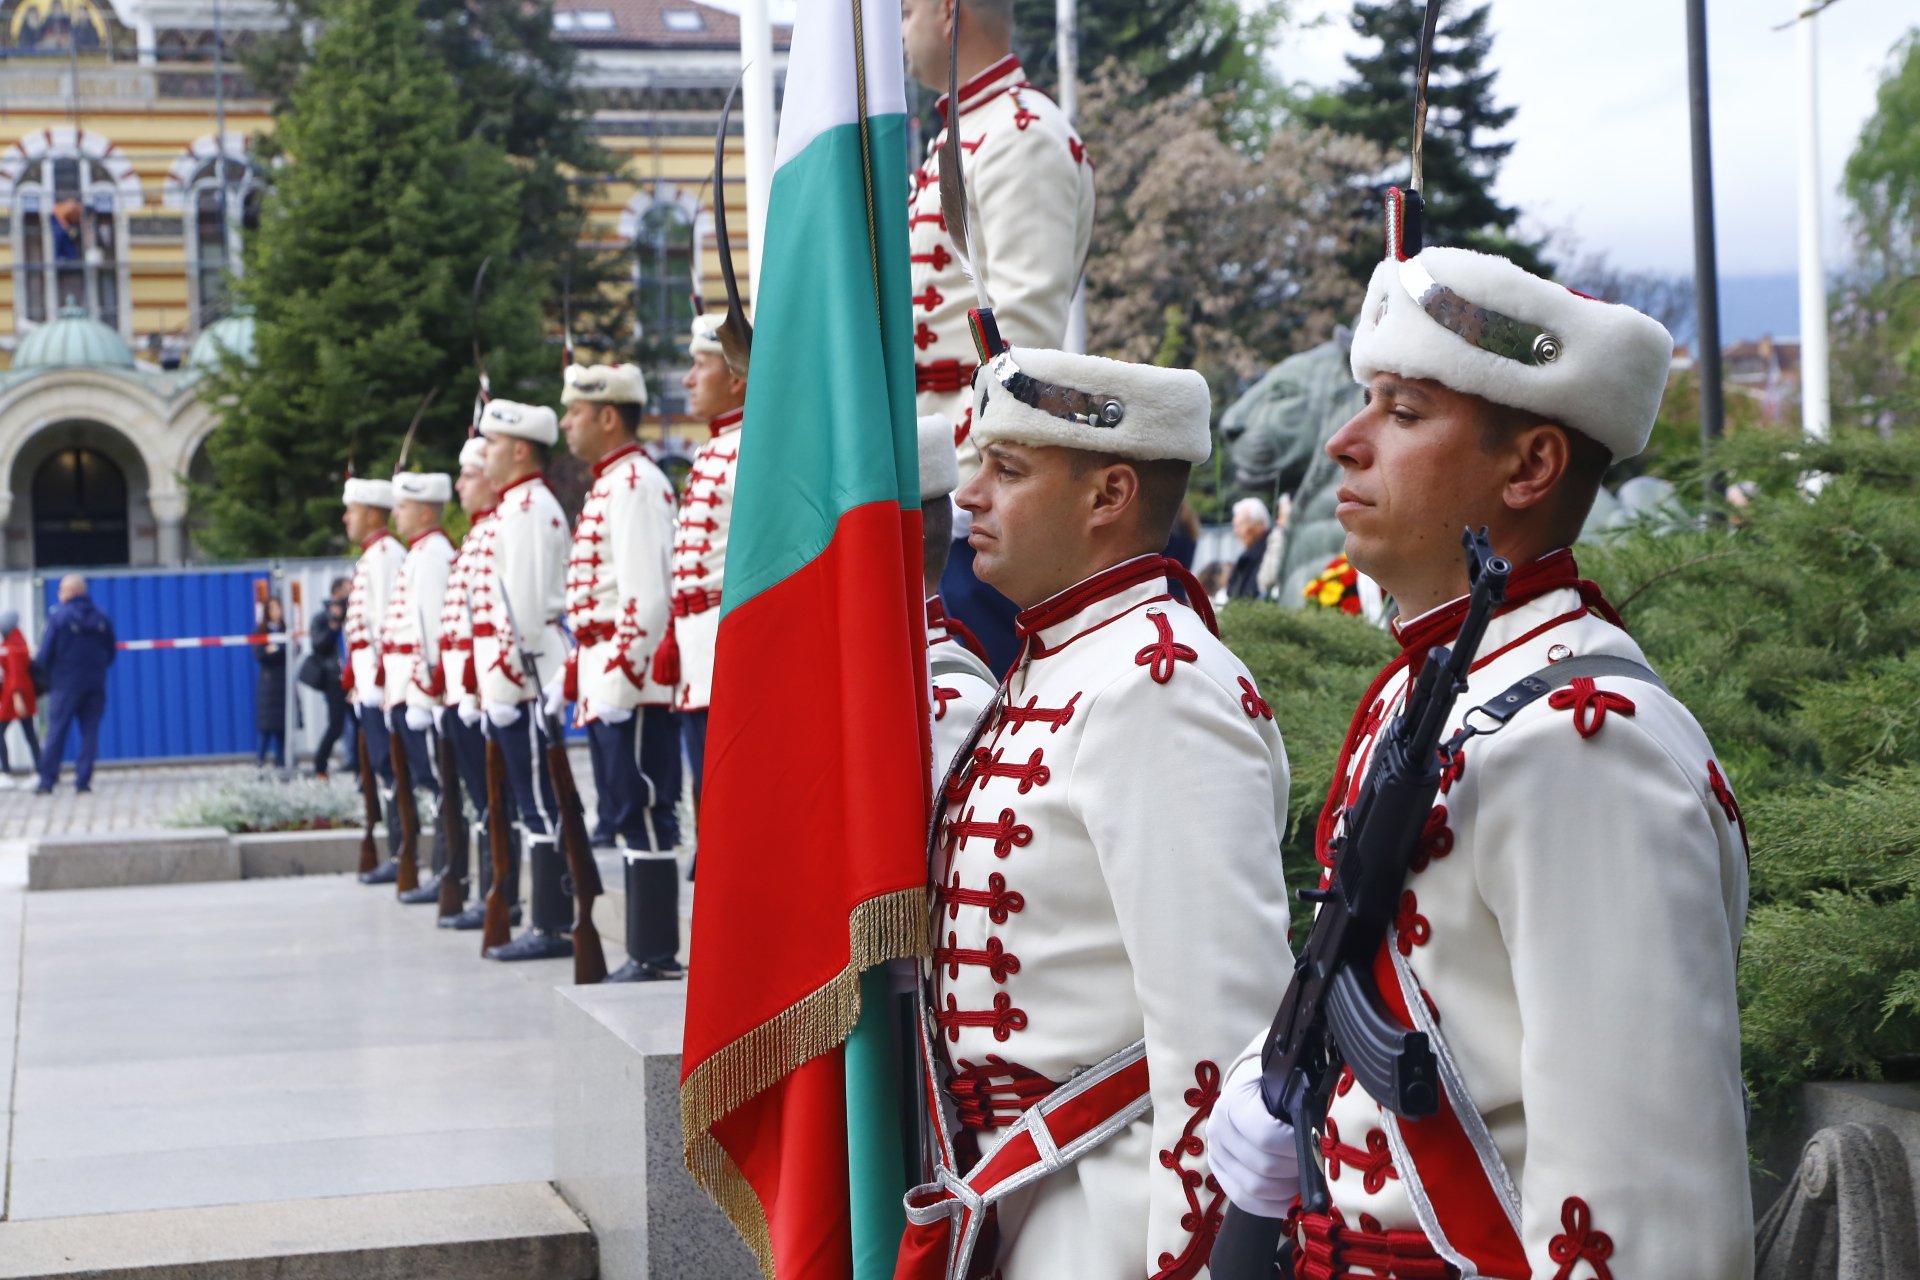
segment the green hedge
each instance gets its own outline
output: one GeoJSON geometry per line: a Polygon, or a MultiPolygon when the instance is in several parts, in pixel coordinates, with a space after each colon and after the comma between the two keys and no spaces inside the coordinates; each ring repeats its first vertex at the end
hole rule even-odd
{"type": "MultiPolygon", "coordinates": [[[[1686,532],[1631,532],[1606,545],[1579,548],[1581,569],[1605,588],[1657,669],[1702,722],[1742,802],[1753,848],[1751,906],[1740,972],[1745,1067],[1762,1105],[1784,1087],[1804,1079],[1912,1074],[1920,1053],[1920,647],[1920,446],[1858,434],[1819,447],[1753,431],[1715,456],[1722,475],[1758,486],[1751,506],[1737,521],[1686,532]]],[[[1353,705],[1394,646],[1386,636],[1347,616],[1253,603],[1225,609],[1222,629],[1275,707],[1293,763],[1292,827],[1284,850],[1293,883],[1312,880],[1311,829],[1353,705]]]]}

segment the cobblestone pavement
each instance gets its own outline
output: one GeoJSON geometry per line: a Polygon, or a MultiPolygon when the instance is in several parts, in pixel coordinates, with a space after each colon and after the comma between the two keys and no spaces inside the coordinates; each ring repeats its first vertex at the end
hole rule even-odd
{"type": "MultiPolygon", "coordinates": [[[[69,768],[52,796],[35,795],[33,777],[23,773],[0,779],[0,840],[54,834],[163,828],[182,799],[196,789],[260,776],[260,771],[250,762],[197,762],[159,765],[103,766],[95,770],[91,794],[76,794],[69,768]]],[[[595,797],[592,774],[584,745],[569,752],[584,805],[591,816],[595,797]]]]}

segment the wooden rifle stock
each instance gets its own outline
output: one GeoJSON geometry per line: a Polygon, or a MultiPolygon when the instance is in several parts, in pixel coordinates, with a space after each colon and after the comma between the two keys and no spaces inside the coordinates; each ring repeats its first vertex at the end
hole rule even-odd
{"type": "MultiPolygon", "coordinates": [[[[356,735],[358,767],[364,810],[364,828],[359,857],[358,874],[365,875],[375,870],[379,862],[374,833],[380,818],[377,787],[363,722],[356,725],[356,735]]],[[[358,714],[364,718],[364,706],[358,714]]]]}
{"type": "Polygon", "coordinates": [[[504,756],[497,740],[490,733],[486,739],[485,754],[488,806],[488,832],[492,872],[491,885],[486,899],[482,941],[483,954],[494,947],[504,945],[511,940],[510,907],[506,894],[511,853],[508,832],[509,816],[504,756]]]}
{"type": "Polygon", "coordinates": [[[396,884],[397,893],[411,892],[419,887],[418,860],[419,818],[416,797],[411,777],[411,763],[406,739],[401,731],[390,727],[390,753],[394,772],[396,791],[395,800],[401,831],[396,884]]]}
{"type": "Polygon", "coordinates": [[[593,900],[604,892],[583,813],[582,804],[566,751],[564,737],[556,718],[549,721],[547,761],[559,812],[562,842],[573,887],[575,914],[572,930],[575,984],[583,985],[597,984],[606,978],[608,971],[602,942],[592,918],[593,900]]]}
{"type": "MultiPolygon", "coordinates": [[[[459,914],[464,909],[467,884],[470,873],[470,835],[463,804],[463,793],[456,754],[450,733],[442,732],[437,735],[437,753],[442,783],[442,800],[439,817],[439,827],[447,843],[447,861],[439,884],[438,915],[443,918],[459,914]]],[[[450,707],[444,714],[450,716],[458,713],[450,707]]]]}

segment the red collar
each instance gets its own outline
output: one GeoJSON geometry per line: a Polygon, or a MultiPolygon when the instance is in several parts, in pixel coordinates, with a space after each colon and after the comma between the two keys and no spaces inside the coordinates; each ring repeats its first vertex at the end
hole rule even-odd
{"type": "Polygon", "coordinates": [[[709,424],[710,438],[716,438],[742,423],[744,411],[743,407],[730,410],[710,420],[709,424]]]}
{"type": "Polygon", "coordinates": [[[474,527],[491,518],[495,515],[498,506],[489,506],[475,513],[470,520],[470,528],[474,527]]]}
{"type": "MultiPolygon", "coordinates": [[[[1516,569],[1509,579],[1505,601],[1494,615],[1506,614],[1549,592],[1566,588],[1578,589],[1584,603],[1616,626],[1625,627],[1618,615],[1606,601],[1597,585],[1581,578],[1571,550],[1562,548],[1516,569]]],[[[1462,596],[1404,624],[1395,623],[1394,632],[1402,647],[1403,656],[1424,654],[1431,647],[1450,643],[1457,634],[1468,608],[1468,597],[1462,596]]]]}
{"type": "Polygon", "coordinates": [[[942,598],[937,594],[927,598],[925,603],[927,626],[930,636],[938,633],[958,643],[990,666],[991,662],[983,646],[971,629],[959,620],[947,615],[942,598]]]}
{"type": "Polygon", "coordinates": [[[1124,561],[1099,572],[1017,615],[1015,619],[1016,634],[1030,644],[1039,631],[1073,617],[1099,601],[1136,586],[1161,578],[1172,577],[1187,590],[1190,605],[1217,637],[1218,627],[1210,602],[1190,573],[1180,562],[1158,554],[1148,554],[1124,561]]]}
{"type": "Polygon", "coordinates": [[[642,452],[637,441],[629,440],[604,456],[593,465],[593,474],[597,479],[607,470],[623,459],[633,454],[642,452]]]}
{"type": "Polygon", "coordinates": [[[380,542],[392,536],[389,529],[383,527],[364,538],[361,545],[363,551],[370,550],[380,542]]]}
{"type": "MultiPolygon", "coordinates": [[[[964,115],[975,109],[1012,84],[999,84],[1004,79],[1009,79],[1016,84],[1025,82],[1024,70],[1017,56],[1010,53],[958,87],[959,113],[964,115]]],[[[948,120],[948,97],[943,94],[935,104],[943,122],[948,120]]]]}
{"type": "Polygon", "coordinates": [[[438,534],[445,535],[441,526],[436,525],[417,535],[406,544],[409,549],[415,547],[428,538],[438,534]]]}
{"type": "Polygon", "coordinates": [[[544,483],[545,479],[543,472],[536,471],[520,478],[501,488],[498,492],[496,502],[496,508],[504,501],[508,493],[521,486],[537,481],[544,483]]]}

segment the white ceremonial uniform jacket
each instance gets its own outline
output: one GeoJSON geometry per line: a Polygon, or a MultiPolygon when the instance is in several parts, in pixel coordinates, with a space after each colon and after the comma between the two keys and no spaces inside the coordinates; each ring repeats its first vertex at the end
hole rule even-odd
{"type": "Polygon", "coordinates": [[[443,612],[448,578],[457,553],[444,531],[436,527],[411,540],[390,600],[382,630],[381,656],[384,669],[384,706],[389,709],[403,704],[429,709],[441,706],[440,665],[432,630],[443,612]]]}
{"type": "Polygon", "coordinates": [[[342,630],[349,651],[345,685],[351,699],[362,706],[382,707],[381,664],[378,656],[387,609],[407,550],[391,533],[384,529],[363,541],[361,554],[356,563],[342,630]]]}
{"type": "MultiPolygon", "coordinates": [[[[1744,1280],[1752,1275],[1753,1236],[1734,974],[1749,881],[1744,821],[1711,745],[1686,707],[1656,686],[1627,677],[1577,681],[1522,710],[1497,734],[1471,739],[1429,816],[1426,836],[1401,899],[1397,935],[1374,969],[1404,1021],[1393,961],[1396,950],[1432,1011],[1518,1197],[1512,1224],[1465,1128],[1447,1112],[1399,1126],[1443,1234],[1485,1275],[1513,1280],[1744,1280]]],[[[1512,609],[1492,619],[1449,726],[1528,675],[1573,656],[1608,655],[1646,662],[1632,638],[1601,616],[1598,589],[1578,586],[1571,554],[1562,550],[1521,572],[1557,567],[1558,586],[1529,600],[1516,573],[1512,609]]],[[[1418,1232],[1421,1227],[1374,1100],[1343,1075],[1320,1147],[1334,1207],[1349,1230],[1418,1232]]],[[[1377,735],[1399,710],[1415,672],[1398,670],[1362,706],[1342,757],[1341,782],[1317,831],[1320,849],[1339,829],[1338,806],[1355,798],[1377,735]]],[[[1454,640],[1463,602],[1400,629],[1418,651],[1454,640]]],[[[1369,1267],[1334,1268],[1335,1276],[1375,1275],[1369,1267]]]]}
{"type": "Polygon", "coordinates": [[[629,708],[642,704],[671,705],[676,691],[650,679],[651,657],[666,635],[670,609],[670,565],[675,526],[674,494],[669,480],[635,443],[628,443],[594,464],[594,478],[574,533],[567,582],[567,616],[576,646],[573,656],[576,699],[582,720],[595,719],[600,707],[629,708]]]}
{"type": "Polygon", "coordinates": [[[682,710],[706,710],[710,704],[725,563],[744,413],[736,408],[709,423],[712,437],[698,450],[681,498],[672,554],[672,615],[680,668],[677,707],[682,710]]]}
{"type": "Polygon", "coordinates": [[[474,654],[478,697],[483,705],[515,704],[537,697],[567,659],[566,643],[559,624],[565,605],[564,589],[571,537],[562,508],[542,477],[536,474],[506,487],[499,496],[485,545],[466,588],[472,609],[474,654]],[[515,622],[528,633],[523,640],[537,668],[530,674],[523,669],[520,638],[513,632],[515,622]]]}
{"type": "Polygon", "coordinates": [[[1188,607],[1171,599],[1160,556],[1118,564],[1019,616],[1026,652],[1007,680],[1003,701],[964,766],[948,780],[934,872],[936,949],[931,962],[931,1018],[946,1068],[979,1092],[1030,1073],[1058,1083],[1145,1037],[1152,1109],[1077,1163],[1000,1202],[997,1265],[1003,1280],[1121,1280],[1200,1276],[1224,1198],[1210,1178],[1203,1132],[1227,1064],[1268,1018],[1290,963],[1279,848],[1286,817],[1288,770],[1279,730],[1245,668],[1188,607]]]}
{"type": "Polygon", "coordinates": [[[931,698],[932,777],[936,790],[944,779],[952,761],[966,743],[979,716],[991,701],[998,686],[989,668],[951,629],[942,601],[936,594],[925,601],[931,698]]]}
{"type": "MultiPolygon", "coordinates": [[[[1094,172],[1079,137],[1054,101],[1029,84],[1018,59],[1010,55],[959,87],[958,115],[971,222],[970,237],[1002,337],[1012,345],[1058,349],[1064,342],[1070,303],[1088,252],[1094,215],[1094,172]]],[[[914,175],[909,220],[918,414],[944,413],[955,425],[964,480],[977,460],[977,450],[967,441],[972,412],[971,378],[978,359],[965,314],[978,303],[974,283],[964,274],[940,205],[938,151],[946,136],[944,128],[929,145],[927,158],[914,175]]],[[[944,95],[938,105],[944,120],[953,123],[944,95]]]]}
{"type": "Polygon", "coordinates": [[[478,566],[487,559],[494,509],[488,508],[475,514],[450,570],[440,620],[439,652],[442,672],[444,705],[451,707],[466,705],[478,709],[477,671],[473,663],[472,605],[469,590],[478,566]]]}

